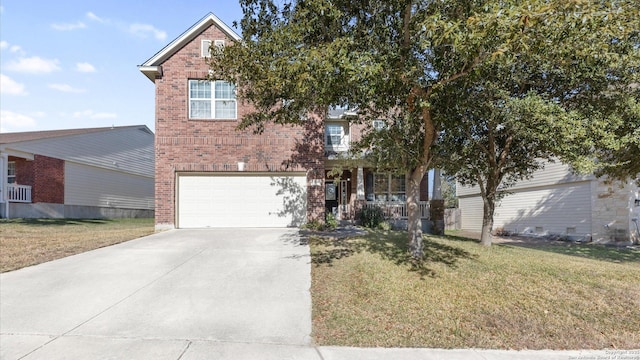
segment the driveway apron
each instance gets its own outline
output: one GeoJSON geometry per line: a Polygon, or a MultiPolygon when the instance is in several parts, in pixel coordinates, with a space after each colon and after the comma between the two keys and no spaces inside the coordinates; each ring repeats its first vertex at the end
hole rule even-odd
{"type": "Polygon", "coordinates": [[[296,229],[204,229],[200,230],[173,230],[0,275],[0,359],[125,358],[172,359],[209,357],[214,350],[226,352],[238,346],[249,352],[253,345],[258,352],[266,346],[291,355],[310,351],[311,313],[309,247],[302,245],[296,229]]]}

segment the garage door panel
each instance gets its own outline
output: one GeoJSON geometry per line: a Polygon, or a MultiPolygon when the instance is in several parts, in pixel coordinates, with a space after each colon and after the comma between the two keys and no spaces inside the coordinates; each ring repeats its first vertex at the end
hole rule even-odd
{"type": "Polygon", "coordinates": [[[178,180],[178,226],[182,228],[227,227],[278,227],[299,226],[304,219],[306,208],[306,175],[270,175],[268,176],[180,176],[178,180]],[[285,211],[284,201],[290,202],[292,198],[295,205],[295,211],[285,211]],[[281,186],[282,182],[288,184],[286,188],[281,186]]]}

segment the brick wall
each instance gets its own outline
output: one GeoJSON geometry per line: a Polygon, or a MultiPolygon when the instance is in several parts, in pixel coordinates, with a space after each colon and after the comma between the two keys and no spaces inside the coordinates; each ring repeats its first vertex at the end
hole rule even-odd
{"type": "Polygon", "coordinates": [[[40,155],[35,155],[33,160],[28,160],[20,158],[10,157],[8,161],[15,161],[16,165],[16,184],[28,185],[32,187],[32,203],[45,203],[64,204],[64,160],[49,157],[40,155]]]}
{"type": "MultiPolygon", "coordinates": [[[[209,67],[200,55],[201,40],[225,39],[224,33],[212,25],[162,64],[163,76],[156,80],[156,142],[156,172],[156,224],[174,224],[175,214],[175,186],[176,172],[215,172],[238,171],[238,162],[245,162],[245,172],[292,171],[306,171],[310,183],[318,176],[322,177],[323,171],[314,171],[323,168],[323,135],[321,117],[314,117],[304,126],[267,126],[262,134],[254,134],[251,129],[240,131],[236,129],[241,117],[251,111],[250,105],[238,99],[237,108],[238,120],[188,120],[188,79],[206,79],[209,67]],[[317,135],[316,129],[322,130],[317,135]]],[[[323,199],[323,186],[308,186],[308,217],[319,217],[324,208],[323,199]]]]}

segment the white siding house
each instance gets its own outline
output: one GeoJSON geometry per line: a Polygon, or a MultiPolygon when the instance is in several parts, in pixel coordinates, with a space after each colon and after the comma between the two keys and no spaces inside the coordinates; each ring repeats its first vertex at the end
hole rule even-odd
{"type": "Polygon", "coordinates": [[[154,134],[145,126],[125,126],[121,127],[63,130],[0,134],[0,216],[5,217],[94,218],[139,217],[153,217],[154,203],[154,134]]]}
{"type": "MultiPolygon", "coordinates": [[[[636,226],[640,212],[640,189],[633,180],[626,183],[614,182],[609,183],[600,177],[573,175],[568,166],[561,163],[546,163],[545,168],[534,173],[531,179],[521,181],[511,188],[507,189],[507,195],[497,204],[494,216],[494,230],[502,229],[511,233],[540,235],[547,234],[563,235],[574,238],[583,238],[595,241],[640,241],[640,232],[636,226]]],[[[458,184],[456,189],[461,211],[461,229],[480,232],[482,224],[483,205],[478,186],[469,187],[458,184]]]]}

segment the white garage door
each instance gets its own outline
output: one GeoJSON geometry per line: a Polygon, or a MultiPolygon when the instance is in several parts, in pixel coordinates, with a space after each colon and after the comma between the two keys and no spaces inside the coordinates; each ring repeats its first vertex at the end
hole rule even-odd
{"type": "Polygon", "coordinates": [[[283,227],[300,226],[306,218],[306,176],[302,174],[269,174],[268,176],[262,175],[182,175],[178,177],[177,211],[178,217],[178,227],[183,228],[227,227],[283,227]]]}

